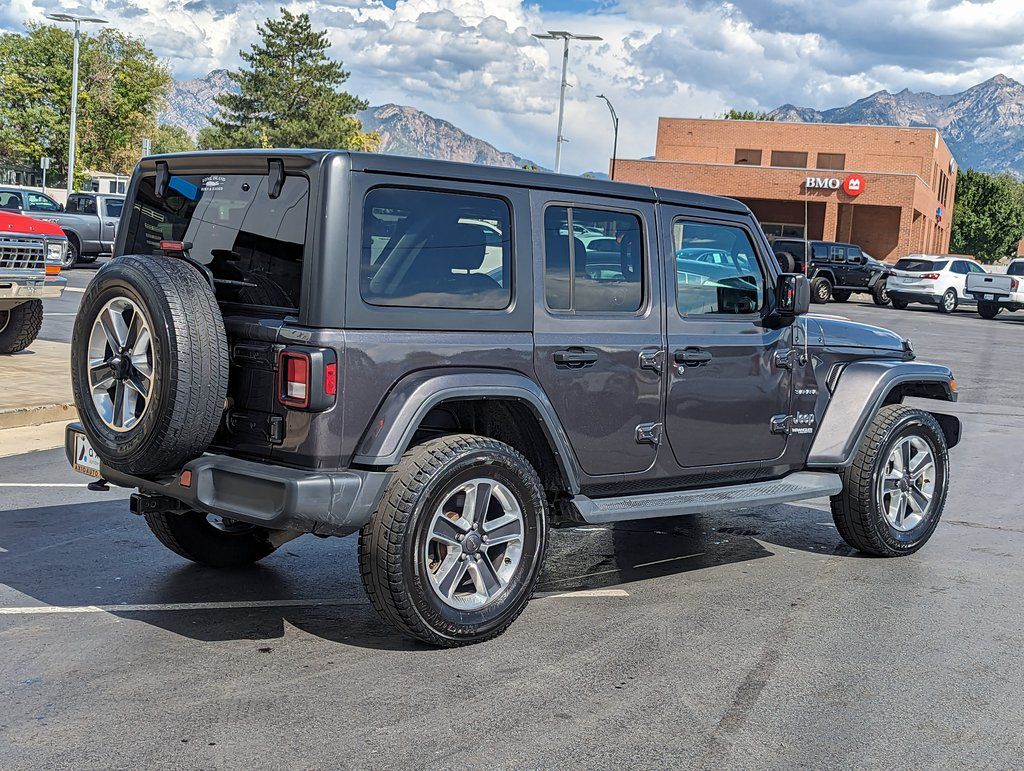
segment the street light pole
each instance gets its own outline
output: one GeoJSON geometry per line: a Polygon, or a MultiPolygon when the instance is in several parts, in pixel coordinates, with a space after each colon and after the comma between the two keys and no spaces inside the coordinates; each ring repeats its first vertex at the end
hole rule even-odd
{"type": "Polygon", "coordinates": [[[597,98],[603,99],[606,103],[610,112],[613,124],[613,150],[610,174],[610,179],[614,181],[617,156],[617,144],[619,128],[619,120],[612,104],[608,98],[604,94],[599,94],[597,98]]]}
{"type": "Polygon", "coordinates": [[[555,172],[560,174],[562,144],[567,141],[563,136],[565,92],[567,87],[567,72],[569,56],[569,40],[594,41],[601,41],[601,37],[593,35],[579,35],[565,31],[549,31],[544,34],[534,32],[533,37],[542,40],[562,39],[563,43],[563,51],[559,102],[555,157],[555,172]]]}
{"type": "Polygon", "coordinates": [[[99,18],[61,12],[45,15],[50,20],[74,23],[73,62],[71,102],[67,180],[66,192],[69,197],[73,190],[73,181],[75,165],[75,154],[79,69],[80,27],[82,22],[105,24],[106,20],[99,18]]]}

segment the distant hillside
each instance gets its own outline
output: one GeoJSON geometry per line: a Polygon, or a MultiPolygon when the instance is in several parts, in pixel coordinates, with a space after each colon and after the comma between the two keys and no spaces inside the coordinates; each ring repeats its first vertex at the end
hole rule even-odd
{"type": "Polygon", "coordinates": [[[938,128],[962,167],[972,167],[991,172],[1009,171],[1024,177],[1024,85],[1004,75],[997,75],[989,80],[956,94],[944,95],[904,90],[894,94],[883,90],[848,105],[822,111],[786,104],[771,113],[778,121],[908,126],[932,126],[938,128]]]}
{"type": "MultiPolygon", "coordinates": [[[[385,104],[359,113],[365,130],[378,132],[381,137],[380,152],[394,154],[516,168],[536,163],[499,149],[486,142],[469,134],[447,121],[438,119],[411,107],[392,104],[385,104]]],[[[217,95],[235,87],[225,70],[214,70],[204,78],[175,81],[168,99],[167,109],[158,116],[159,122],[182,126],[194,139],[217,109],[214,99],[217,95]]]]}

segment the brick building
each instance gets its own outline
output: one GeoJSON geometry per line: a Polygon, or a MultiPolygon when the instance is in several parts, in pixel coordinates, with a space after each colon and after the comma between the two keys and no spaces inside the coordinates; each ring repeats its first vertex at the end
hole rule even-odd
{"type": "Polygon", "coordinates": [[[892,261],[911,253],[948,253],[957,170],[955,160],[936,129],[697,119],[660,118],[654,160],[617,160],[615,180],[722,195],[740,199],[749,206],[769,235],[799,236],[856,243],[876,258],[892,261]]]}

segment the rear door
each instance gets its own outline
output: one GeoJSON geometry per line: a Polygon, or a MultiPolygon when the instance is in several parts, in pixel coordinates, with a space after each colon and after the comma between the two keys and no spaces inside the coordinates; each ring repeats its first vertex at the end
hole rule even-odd
{"type": "Polygon", "coordinates": [[[639,473],[654,465],[662,429],[664,339],[660,298],[661,286],[655,260],[654,205],[630,202],[611,207],[607,200],[580,196],[564,197],[533,190],[532,201],[536,287],[534,328],[536,373],[560,419],[583,471],[590,476],[639,473]]]}
{"type": "Polygon", "coordinates": [[[678,464],[684,468],[722,466],[773,460],[784,454],[788,435],[782,430],[790,409],[791,369],[790,329],[769,329],[764,322],[772,274],[755,246],[757,239],[746,218],[724,215],[712,218],[703,213],[682,208],[662,207],[661,222],[666,253],[669,257],[666,293],[668,388],[666,404],[666,434],[678,464]],[[732,255],[735,265],[724,268],[673,256],[698,246],[719,249],[732,255]]]}

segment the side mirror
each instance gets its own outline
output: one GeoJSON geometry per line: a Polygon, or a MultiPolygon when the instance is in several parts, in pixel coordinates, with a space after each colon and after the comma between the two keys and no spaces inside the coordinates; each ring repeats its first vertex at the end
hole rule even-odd
{"type": "Polygon", "coordinates": [[[776,310],[781,320],[788,323],[797,317],[808,313],[810,309],[810,284],[805,274],[782,274],[779,278],[776,288],[776,310]]]}

